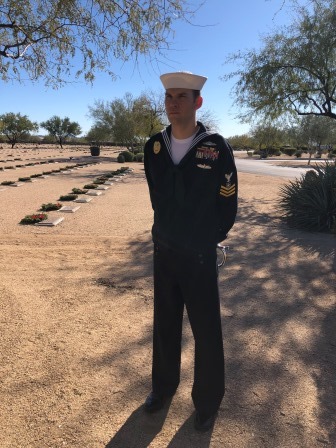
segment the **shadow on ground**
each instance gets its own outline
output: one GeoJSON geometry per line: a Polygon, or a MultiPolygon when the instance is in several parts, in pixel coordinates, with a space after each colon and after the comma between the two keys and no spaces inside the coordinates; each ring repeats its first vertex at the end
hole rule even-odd
{"type": "Polygon", "coordinates": [[[267,446],[268,435],[272,434],[274,448],[291,442],[296,446],[317,446],[320,442],[335,446],[336,441],[335,422],[336,413],[335,338],[336,334],[335,317],[336,310],[335,303],[335,237],[331,235],[311,234],[287,228],[271,215],[258,213],[250,203],[242,201],[233,239],[233,249],[226,268],[221,274],[221,286],[223,304],[229,317],[224,319],[225,342],[227,350],[227,392],[228,408],[225,413],[229,419],[243,417],[259,441],[259,446],[267,446]],[[258,237],[251,237],[251,227],[258,230],[258,237]]]}
{"type": "MultiPolygon", "coordinates": [[[[297,447],[336,446],[335,420],[336,414],[335,338],[336,334],[335,319],[336,315],[335,298],[335,237],[330,235],[319,235],[288,229],[270,214],[258,212],[249,202],[241,201],[239,217],[228,241],[233,250],[224,269],[220,271],[219,283],[222,300],[224,339],[226,354],[226,396],[221,408],[219,418],[222,423],[218,428],[222,435],[233,435],[235,430],[244,440],[252,440],[249,446],[273,448],[288,446],[297,447]]],[[[105,287],[121,288],[134,288],[134,303],[143,297],[151,303],[152,244],[148,237],[128,242],[128,250],[131,255],[126,265],[114,266],[113,271],[101,273],[103,278],[113,282],[105,287]]],[[[164,423],[165,413],[147,421],[139,407],[128,418],[106,447],[146,447],[160,431],[164,423]]],[[[206,447],[210,445],[211,434],[200,442],[192,442],[192,425],[189,418],[174,435],[168,446],[172,448],[192,446],[206,447]]],[[[132,342],[120,356],[130,355],[139,346],[151,351],[151,337],[149,332],[132,342]]],[[[125,400],[136,388],[143,388],[143,377],[135,384],[125,393],[125,400]]],[[[112,359],[108,356],[108,362],[121,362],[118,356],[112,359]]]]}
{"type": "Polygon", "coordinates": [[[141,406],[133,412],[124,424],[106,446],[105,448],[123,447],[134,448],[147,448],[161,430],[168,412],[169,407],[159,412],[152,415],[146,414],[141,406]]]}

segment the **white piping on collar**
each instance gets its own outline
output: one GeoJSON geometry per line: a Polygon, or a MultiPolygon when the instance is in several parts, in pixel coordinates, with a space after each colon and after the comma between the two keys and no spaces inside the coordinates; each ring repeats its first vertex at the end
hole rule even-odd
{"type": "MultiPolygon", "coordinates": [[[[210,137],[210,136],[215,134],[214,132],[208,131],[204,131],[199,134],[196,134],[196,135],[192,141],[190,146],[186,154],[188,154],[192,148],[196,145],[203,139],[206,137],[210,137]]],[[[168,133],[166,129],[165,128],[162,132],[163,139],[170,156],[173,161],[171,150],[171,142],[168,133]]]]}

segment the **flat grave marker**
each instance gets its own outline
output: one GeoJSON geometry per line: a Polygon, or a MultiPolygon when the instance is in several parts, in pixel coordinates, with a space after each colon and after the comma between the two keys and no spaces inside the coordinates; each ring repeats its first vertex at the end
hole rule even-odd
{"type": "Polygon", "coordinates": [[[58,225],[58,224],[64,220],[64,217],[59,217],[57,218],[53,218],[42,221],[38,223],[33,224],[35,225],[40,226],[45,226],[49,227],[58,225]]]}
{"type": "Polygon", "coordinates": [[[91,190],[87,192],[86,195],[93,196],[98,196],[102,194],[102,192],[101,191],[97,191],[91,190]]]}
{"type": "Polygon", "coordinates": [[[93,198],[86,198],[82,197],[84,198],[78,198],[74,200],[74,202],[79,203],[90,203],[88,202],[92,201],[93,198]]]}
{"type": "Polygon", "coordinates": [[[60,212],[64,212],[73,213],[77,211],[80,207],[81,206],[74,206],[76,207],[68,206],[65,206],[61,207],[58,211],[60,212]]]}

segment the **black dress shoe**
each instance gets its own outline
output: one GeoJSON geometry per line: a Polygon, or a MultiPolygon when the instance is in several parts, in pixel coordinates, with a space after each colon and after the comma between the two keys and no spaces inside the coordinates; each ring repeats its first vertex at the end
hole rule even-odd
{"type": "Polygon", "coordinates": [[[198,412],[196,410],[194,425],[195,429],[200,432],[206,432],[210,430],[214,425],[215,421],[217,417],[217,412],[208,417],[202,418],[198,412]]]}
{"type": "Polygon", "coordinates": [[[153,413],[163,408],[167,400],[167,397],[164,397],[157,394],[153,392],[151,392],[146,399],[144,405],[144,410],[149,413],[153,413]]]}

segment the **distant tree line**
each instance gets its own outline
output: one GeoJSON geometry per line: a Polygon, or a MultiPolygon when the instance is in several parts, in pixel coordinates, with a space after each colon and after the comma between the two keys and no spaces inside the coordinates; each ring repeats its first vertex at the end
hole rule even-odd
{"type": "MultiPolygon", "coordinates": [[[[126,93],[123,97],[108,101],[97,100],[89,109],[89,114],[93,121],[93,125],[82,141],[101,145],[105,143],[124,146],[132,150],[143,145],[150,136],[158,132],[167,124],[166,120],[163,93],[156,93],[152,91],[148,91],[135,98],[131,93],[126,93]]],[[[40,127],[48,132],[49,140],[56,142],[62,148],[65,143],[78,137],[82,132],[80,125],[76,122],[71,121],[69,117],[62,118],[58,116],[53,116],[49,119],[39,124],[30,120],[26,115],[13,112],[0,115],[0,134],[14,147],[17,143],[31,139],[40,127]]],[[[200,115],[200,119],[208,128],[216,129],[217,121],[212,112],[205,109],[200,115]]]]}
{"type": "Polygon", "coordinates": [[[299,158],[304,153],[309,154],[309,163],[313,153],[319,158],[323,152],[328,154],[333,159],[336,154],[336,121],[330,119],[325,117],[310,116],[298,117],[290,123],[272,122],[259,123],[252,127],[248,134],[232,136],[228,139],[232,147],[237,150],[253,150],[264,157],[278,155],[282,152],[288,155],[294,155],[299,158]]]}
{"type": "Polygon", "coordinates": [[[26,141],[30,138],[33,132],[38,132],[39,127],[46,129],[49,135],[54,137],[55,141],[63,148],[63,145],[69,137],[74,137],[81,134],[81,129],[79,124],[75,122],[71,122],[68,117],[62,118],[55,116],[52,117],[48,120],[39,124],[30,120],[27,115],[22,115],[19,113],[8,113],[0,115],[0,135],[5,136],[6,140],[11,144],[12,148],[19,142],[26,141]]]}

